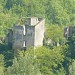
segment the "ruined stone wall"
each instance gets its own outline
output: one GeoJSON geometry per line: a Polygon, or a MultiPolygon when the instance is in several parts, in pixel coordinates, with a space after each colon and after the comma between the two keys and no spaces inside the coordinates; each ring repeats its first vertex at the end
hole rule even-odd
{"type": "Polygon", "coordinates": [[[25,25],[32,26],[37,24],[38,22],[38,18],[36,17],[33,17],[29,18],[25,18],[25,25]]]}
{"type": "Polygon", "coordinates": [[[23,48],[23,34],[24,36],[23,32],[24,32],[23,26],[14,26],[13,31],[13,49],[19,49],[23,48]]]}
{"type": "Polygon", "coordinates": [[[68,38],[69,34],[69,27],[65,27],[64,30],[64,37],[67,38],[68,38]]]}
{"type": "Polygon", "coordinates": [[[43,41],[45,29],[44,24],[45,26],[45,20],[41,18],[39,19],[35,17],[31,17],[33,18],[26,18],[25,21],[25,25],[15,25],[13,28],[13,32],[12,37],[11,38],[10,38],[9,36],[8,39],[9,37],[8,41],[11,41],[11,39],[12,38],[14,38],[12,40],[12,47],[14,50],[18,50],[19,48],[19,50],[24,48],[29,49],[31,47],[42,46],[43,45],[43,41]]]}
{"type": "Polygon", "coordinates": [[[26,26],[26,49],[28,49],[33,46],[34,46],[34,38],[35,34],[34,36],[35,31],[34,30],[34,26],[26,26]]]}
{"type": "Polygon", "coordinates": [[[45,19],[41,20],[35,27],[35,36],[34,45],[35,47],[39,46],[43,46],[43,42],[45,29],[45,19]]]}
{"type": "Polygon", "coordinates": [[[39,22],[38,19],[39,18],[33,17],[31,19],[31,26],[35,25],[39,22]]]}
{"type": "Polygon", "coordinates": [[[64,30],[64,36],[66,39],[71,36],[72,36],[74,28],[75,27],[70,26],[69,27],[65,27],[64,30]]]}

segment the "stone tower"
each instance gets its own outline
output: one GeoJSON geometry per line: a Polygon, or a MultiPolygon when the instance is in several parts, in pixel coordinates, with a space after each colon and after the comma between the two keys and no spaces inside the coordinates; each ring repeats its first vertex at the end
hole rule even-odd
{"type": "MultiPolygon", "coordinates": [[[[12,47],[14,50],[19,49],[23,49],[24,48],[28,49],[33,46],[34,48],[40,46],[44,45],[43,44],[43,41],[45,29],[45,19],[41,18],[33,17],[29,17],[27,18],[23,18],[24,20],[24,24],[22,25],[16,25],[18,24],[14,25],[14,26],[12,30],[13,32],[12,37],[13,35],[12,39],[13,37],[12,47]]],[[[10,39],[11,39],[11,38],[10,37],[10,39]]]]}

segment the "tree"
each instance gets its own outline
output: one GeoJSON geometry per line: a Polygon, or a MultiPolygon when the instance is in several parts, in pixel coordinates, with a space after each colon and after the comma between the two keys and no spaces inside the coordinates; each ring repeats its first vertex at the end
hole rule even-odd
{"type": "MultiPolygon", "coordinates": [[[[63,52],[61,47],[56,47],[52,50],[49,49],[45,47],[40,47],[36,49],[35,52],[36,62],[37,60],[38,65],[42,75],[56,75],[57,74],[58,75],[58,71],[57,73],[58,69],[61,74],[60,70],[62,66],[62,62],[64,61],[64,57],[63,52]]],[[[63,73],[64,73],[64,72],[63,71],[63,73]]],[[[60,74],[59,73],[59,75],[60,75],[60,74]]]]}
{"type": "MultiPolygon", "coordinates": [[[[46,28],[45,37],[45,44],[47,40],[50,39],[53,41],[49,44],[51,44],[52,44],[56,46],[58,42],[59,43],[61,44],[59,45],[63,44],[64,39],[63,38],[63,26],[59,27],[58,25],[53,25],[49,26],[49,24],[46,28]]],[[[49,45],[49,46],[50,46],[51,45],[49,45]]]]}
{"type": "MultiPolygon", "coordinates": [[[[63,8],[62,0],[56,0],[58,1],[52,0],[47,0],[46,11],[46,16],[48,20],[48,22],[54,24],[58,24],[59,26],[62,25],[68,25],[70,22],[69,14],[67,13],[65,8],[63,8]],[[62,12],[63,12],[63,13],[62,14],[62,12]]],[[[63,0],[63,2],[64,2],[64,1],[63,0]]]]}
{"type": "Polygon", "coordinates": [[[39,70],[36,63],[35,65],[34,62],[34,57],[33,48],[32,50],[30,49],[29,51],[23,52],[19,52],[19,56],[18,54],[16,59],[16,56],[13,61],[13,65],[10,67],[8,67],[6,73],[5,71],[5,75],[16,75],[14,74],[19,75],[41,75],[39,70]],[[36,67],[36,68],[35,69],[35,67],[36,67]]]}

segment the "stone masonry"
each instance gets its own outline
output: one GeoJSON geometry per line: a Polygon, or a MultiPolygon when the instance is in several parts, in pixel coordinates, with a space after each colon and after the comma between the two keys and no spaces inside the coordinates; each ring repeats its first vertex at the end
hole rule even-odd
{"type": "Polygon", "coordinates": [[[72,36],[73,34],[74,29],[75,31],[75,26],[67,26],[69,27],[65,27],[64,30],[64,36],[67,40],[67,38],[72,36]]]}
{"type": "Polygon", "coordinates": [[[9,46],[9,42],[10,43],[12,44],[12,48],[15,50],[20,49],[24,49],[25,47],[26,50],[30,48],[31,47],[35,47],[33,48],[40,46],[44,45],[43,44],[43,41],[45,29],[45,19],[41,18],[34,17],[30,17],[26,18],[22,18],[24,19],[24,24],[23,25],[15,24],[12,29],[12,30],[7,33],[11,35],[7,36],[7,41],[6,41],[9,46]]]}

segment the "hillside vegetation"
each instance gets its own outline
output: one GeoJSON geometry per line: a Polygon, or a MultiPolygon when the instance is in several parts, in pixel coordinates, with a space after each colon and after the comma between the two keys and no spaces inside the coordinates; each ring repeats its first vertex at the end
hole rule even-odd
{"type": "Polygon", "coordinates": [[[75,61],[75,31],[74,31],[73,35],[66,40],[64,39],[63,34],[64,30],[63,32],[65,26],[74,26],[75,22],[75,0],[0,0],[0,75],[75,75],[75,65],[74,67],[75,61]],[[13,27],[13,25],[17,22],[19,22],[20,18],[25,17],[34,17],[32,16],[45,18],[46,22],[45,26],[46,28],[45,36],[44,41],[44,46],[42,47],[40,47],[34,50],[33,48],[28,49],[30,50],[24,51],[19,51],[15,56],[14,54],[10,47],[7,47],[7,46],[4,39],[7,33],[8,33],[8,29],[13,27]],[[46,44],[46,40],[48,39],[52,39],[53,40],[53,44],[49,45],[50,44],[46,44]],[[56,42],[59,42],[60,44],[61,45],[57,47],[56,44],[56,42]],[[64,45],[64,42],[66,42],[66,45],[64,45]]]}

